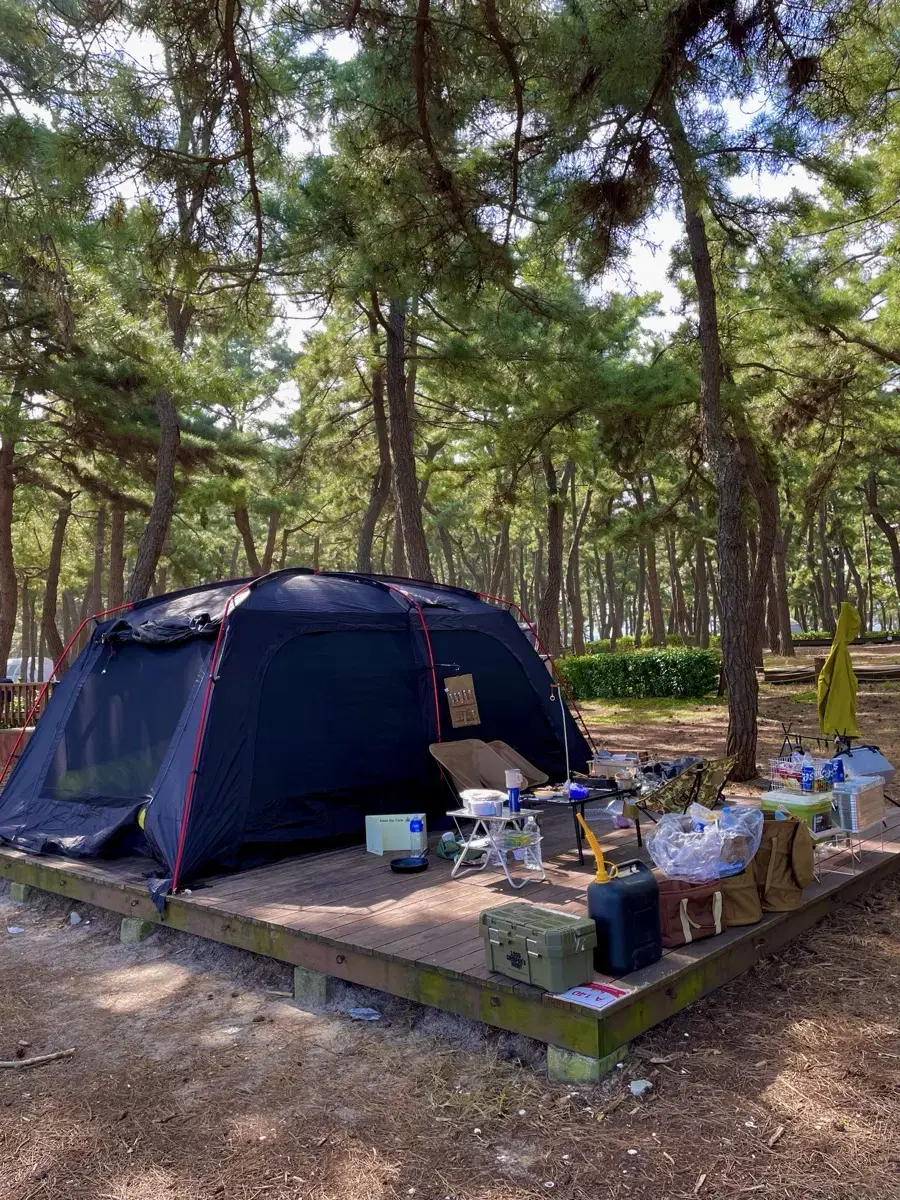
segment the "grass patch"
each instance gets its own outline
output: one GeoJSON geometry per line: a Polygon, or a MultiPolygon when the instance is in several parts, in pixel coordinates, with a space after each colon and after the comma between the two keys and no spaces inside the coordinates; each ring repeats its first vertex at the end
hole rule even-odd
{"type": "Polygon", "coordinates": [[[640,724],[650,724],[677,720],[687,724],[702,721],[709,712],[720,710],[727,705],[726,697],[708,697],[695,701],[678,698],[628,698],[616,700],[579,702],[579,707],[590,722],[598,724],[619,724],[625,721],[640,724]]]}
{"type": "Polygon", "coordinates": [[[801,704],[805,704],[809,703],[816,704],[818,698],[816,689],[810,689],[797,692],[791,694],[790,699],[792,703],[801,704]]]}

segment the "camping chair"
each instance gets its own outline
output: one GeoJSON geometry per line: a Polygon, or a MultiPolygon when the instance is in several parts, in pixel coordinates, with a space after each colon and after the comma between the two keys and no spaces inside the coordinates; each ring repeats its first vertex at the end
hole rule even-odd
{"type": "Polygon", "coordinates": [[[526,786],[531,787],[540,786],[548,781],[549,776],[541,771],[506,743],[497,739],[488,744],[506,763],[508,767],[520,770],[526,780],[526,786]]]}
{"type": "Polygon", "coordinates": [[[659,788],[632,801],[626,801],[623,806],[623,816],[634,821],[638,846],[642,848],[643,842],[640,824],[640,815],[647,816],[656,824],[657,814],[684,813],[693,801],[702,767],[697,764],[688,768],[679,775],[665,783],[659,788]]]}
{"type": "Polygon", "coordinates": [[[674,778],[665,783],[659,788],[641,797],[640,807],[649,815],[655,812],[660,814],[685,812],[694,799],[702,768],[699,764],[690,767],[674,778]]]}
{"type": "Polygon", "coordinates": [[[486,743],[480,739],[471,738],[457,741],[434,743],[429,746],[429,751],[439,764],[447,770],[458,792],[474,788],[487,788],[506,792],[505,771],[513,766],[522,772],[529,787],[545,782],[548,777],[503,742],[486,743]]]}
{"type": "Polygon", "coordinates": [[[720,799],[724,785],[736,761],[736,756],[729,756],[718,759],[706,760],[701,770],[695,794],[689,799],[688,804],[696,802],[710,809],[714,808],[720,799]]]}

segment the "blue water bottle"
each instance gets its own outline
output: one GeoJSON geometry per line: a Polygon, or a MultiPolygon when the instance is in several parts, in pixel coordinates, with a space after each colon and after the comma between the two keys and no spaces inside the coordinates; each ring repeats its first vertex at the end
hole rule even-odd
{"type": "Polygon", "coordinates": [[[424,857],[427,851],[427,844],[423,820],[418,817],[413,817],[409,823],[409,839],[411,856],[416,857],[424,857]]]}
{"type": "Polygon", "coordinates": [[[521,811],[520,796],[520,789],[522,778],[521,772],[516,769],[510,769],[505,771],[505,779],[507,788],[508,804],[509,813],[517,813],[521,811]]]}

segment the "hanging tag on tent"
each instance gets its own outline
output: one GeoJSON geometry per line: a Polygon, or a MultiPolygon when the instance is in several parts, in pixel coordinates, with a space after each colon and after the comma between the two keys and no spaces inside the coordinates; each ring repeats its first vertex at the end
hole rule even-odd
{"type": "Polygon", "coordinates": [[[445,678],[444,683],[449,705],[452,728],[458,728],[478,725],[481,721],[474,689],[474,682],[471,673],[445,678]]]}

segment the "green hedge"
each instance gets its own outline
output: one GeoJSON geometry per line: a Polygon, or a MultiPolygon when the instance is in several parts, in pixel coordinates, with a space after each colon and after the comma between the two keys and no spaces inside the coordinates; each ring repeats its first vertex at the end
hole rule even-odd
{"type": "Polygon", "coordinates": [[[591,654],[563,659],[556,665],[577,700],[635,698],[697,698],[716,691],[720,666],[719,654],[715,651],[694,649],[668,650],[657,649],[611,654],[591,654]]]}

